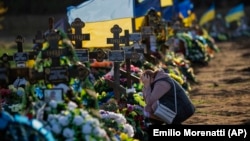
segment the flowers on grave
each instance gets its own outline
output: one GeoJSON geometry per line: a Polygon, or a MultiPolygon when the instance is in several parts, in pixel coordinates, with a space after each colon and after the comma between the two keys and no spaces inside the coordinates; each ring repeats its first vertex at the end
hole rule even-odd
{"type": "Polygon", "coordinates": [[[141,82],[137,83],[133,83],[133,86],[137,92],[141,92],[143,87],[143,83],[141,82]]]}
{"type": "Polygon", "coordinates": [[[134,128],[136,137],[137,136],[141,134],[145,134],[143,130],[144,129],[145,129],[144,123],[143,108],[144,107],[134,104],[127,104],[125,108],[120,109],[121,113],[126,117],[126,119],[130,125],[131,124],[134,128]]]}
{"type": "Polygon", "coordinates": [[[46,129],[52,132],[54,136],[58,141],[65,140],[110,140],[110,138],[107,133],[104,129],[103,125],[99,120],[99,119],[93,116],[87,111],[82,108],[78,108],[76,103],[75,103],[71,101],[66,105],[65,103],[52,100],[45,109],[46,117],[47,117],[43,122],[46,129]]]}
{"type": "MultiPolygon", "coordinates": [[[[134,65],[130,65],[130,69],[131,73],[135,74],[140,72],[140,68],[134,65]]],[[[127,70],[126,65],[125,63],[121,65],[121,66],[123,70],[127,70]]]]}
{"type": "Polygon", "coordinates": [[[12,114],[17,113],[21,113],[24,108],[27,101],[26,100],[26,90],[28,83],[24,78],[17,78],[14,82],[13,84],[9,85],[8,84],[8,88],[2,88],[0,89],[1,101],[4,108],[4,109],[12,114]]]}
{"type": "Polygon", "coordinates": [[[146,104],[142,94],[142,92],[138,92],[138,93],[133,94],[133,98],[134,102],[132,103],[137,104],[140,106],[145,107],[146,104]]]}
{"type": "MultiPolygon", "coordinates": [[[[61,66],[65,65],[70,66],[77,63],[79,60],[76,53],[74,49],[74,47],[72,43],[68,38],[66,34],[61,30],[56,30],[56,31],[61,38],[58,43],[58,48],[67,48],[68,50],[67,55],[63,54],[65,55],[62,54],[59,59],[61,60],[59,61],[61,66]]],[[[49,50],[50,46],[49,42],[47,41],[43,43],[41,51],[38,54],[35,61],[34,68],[36,70],[39,72],[43,72],[44,71],[44,67],[50,67],[52,64],[52,59],[48,57],[46,58],[43,57],[43,51],[49,50]]]]}
{"type": "Polygon", "coordinates": [[[106,130],[109,134],[114,133],[117,135],[119,135],[119,139],[123,141],[129,140],[133,139],[135,133],[134,132],[134,127],[130,125],[127,121],[126,117],[121,113],[118,113],[111,111],[100,110],[101,120],[101,121],[105,123],[105,128],[106,130]]]}
{"type": "Polygon", "coordinates": [[[101,94],[103,92],[108,92],[112,91],[112,88],[109,87],[104,78],[105,77],[101,77],[95,81],[94,84],[94,89],[97,93],[101,94]]]}

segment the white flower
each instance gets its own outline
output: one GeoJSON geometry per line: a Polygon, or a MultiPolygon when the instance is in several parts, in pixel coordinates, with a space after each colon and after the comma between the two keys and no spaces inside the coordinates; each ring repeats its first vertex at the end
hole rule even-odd
{"type": "Polygon", "coordinates": [[[59,122],[62,126],[66,126],[69,125],[70,119],[70,117],[69,116],[65,116],[61,115],[58,120],[59,120],[59,122]]]}
{"type": "Polygon", "coordinates": [[[49,122],[51,125],[58,124],[58,121],[56,119],[52,119],[50,120],[49,121],[49,122]]]}
{"type": "Polygon", "coordinates": [[[69,110],[75,110],[73,109],[77,108],[77,104],[71,101],[68,103],[68,106],[69,110]]]}
{"type": "Polygon", "coordinates": [[[50,100],[49,105],[49,106],[53,108],[57,108],[57,104],[59,104],[54,100],[50,100]]]}
{"type": "Polygon", "coordinates": [[[124,124],[127,122],[125,117],[123,117],[125,116],[121,114],[117,114],[118,117],[115,119],[117,123],[124,124]]]}
{"type": "Polygon", "coordinates": [[[91,123],[90,124],[94,127],[96,127],[100,125],[99,119],[98,121],[96,118],[91,118],[87,121],[91,123]]]}
{"type": "Polygon", "coordinates": [[[62,127],[58,124],[52,124],[52,131],[56,134],[60,134],[62,130],[62,127]]]}
{"type": "Polygon", "coordinates": [[[129,137],[133,137],[134,135],[134,131],[133,127],[129,124],[125,124],[123,125],[124,129],[124,133],[125,131],[127,133],[129,137]]]}
{"type": "Polygon", "coordinates": [[[65,128],[63,131],[63,136],[67,138],[73,138],[75,133],[73,132],[75,131],[69,128],[65,128]]]}
{"type": "Polygon", "coordinates": [[[47,120],[47,121],[51,121],[51,120],[55,119],[53,114],[49,114],[47,120]]]}
{"type": "Polygon", "coordinates": [[[81,126],[79,125],[83,124],[84,120],[81,116],[77,115],[78,116],[75,116],[73,120],[73,124],[78,125],[76,126],[81,126]]]}
{"type": "Polygon", "coordinates": [[[82,133],[85,134],[90,134],[92,130],[92,125],[91,127],[90,123],[87,123],[83,125],[82,128],[82,133]]]}
{"type": "Polygon", "coordinates": [[[82,109],[80,109],[81,116],[84,118],[89,115],[88,112],[82,109]]]}
{"type": "Polygon", "coordinates": [[[99,127],[94,128],[94,132],[93,130],[94,134],[95,134],[100,137],[105,137],[107,134],[105,130],[99,127]]]}
{"type": "Polygon", "coordinates": [[[119,113],[109,112],[109,117],[113,119],[118,123],[121,124],[125,124],[126,123],[126,119],[123,115],[119,113]]]}

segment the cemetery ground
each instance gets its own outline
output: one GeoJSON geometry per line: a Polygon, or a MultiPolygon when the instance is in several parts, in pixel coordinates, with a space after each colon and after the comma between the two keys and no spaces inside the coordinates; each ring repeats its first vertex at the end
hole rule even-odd
{"type": "Polygon", "coordinates": [[[195,114],[189,119],[184,124],[199,125],[213,125],[211,124],[220,125],[234,125],[243,124],[250,125],[250,62],[250,45],[249,38],[244,39],[239,39],[232,41],[217,43],[220,49],[220,53],[215,54],[215,57],[211,60],[207,66],[200,66],[194,67],[195,73],[199,83],[192,85],[192,89],[190,93],[191,98],[195,104],[197,109],[195,114]]]}
{"type": "MultiPolygon", "coordinates": [[[[250,42],[246,39],[239,39],[231,41],[216,43],[221,51],[215,54],[214,58],[205,66],[193,66],[196,78],[200,82],[197,84],[191,84],[190,96],[196,107],[196,113],[183,124],[199,125],[210,125],[215,124],[219,125],[226,124],[224,125],[233,124],[250,124],[250,60],[250,42]]],[[[32,40],[37,31],[33,29],[47,29],[47,20],[48,16],[44,15],[44,20],[41,20],[41,17],[33,17],[32,26],[26,26],[24,20],[29,20],[29,18],[20,19],[19,17],[13,17],[13,19],[19,18],[18,22],[13,22],[12,17],[9,22],[4,24],[6,29],[0,32],[0,55],[5,52],[12,53],[11,49],[16,51],[16,44],[14,41],[17,35],[21,34],[25,37],[24,46],[24,50],[32,48],[32,40]],[[14,23],[18,23],[18,25],[13,25],[14,23]],[[39,21],[45,21],[43,22],[38,23],[39,21]],[[42,24],[44,26],[38,26],[42,24]]],[[[59,15],[54,19],[59,19],[59,15]]]]}

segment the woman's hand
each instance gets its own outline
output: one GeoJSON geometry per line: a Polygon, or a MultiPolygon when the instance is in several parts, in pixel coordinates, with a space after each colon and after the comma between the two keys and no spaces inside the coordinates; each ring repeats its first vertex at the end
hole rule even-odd
{"type": "Polygon", "coordinates": [[[146,87],[150,85],[150,81],[151,79],[149,75],[144,74],[141,76],[141,80],[144,85],[144,87],[146,87]]]}

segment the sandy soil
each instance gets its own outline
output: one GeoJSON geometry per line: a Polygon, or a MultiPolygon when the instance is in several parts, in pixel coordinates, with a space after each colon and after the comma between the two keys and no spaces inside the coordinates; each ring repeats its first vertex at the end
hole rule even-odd
{"type": "Polygon", "coordinates": [[[216,43],[220,49],[219,53],[215,54],[215,57],[211,60],[207,66],[202,66],[194,67],[195,73],[199,83],[195,85],[192,85],[192,90],[190,93],[190,97],[196,105],[196,113],[189,119],[184,124],[201,125],[201,124],[208,125],[227,125],[250,124],[250,45],[249,38],[244,39],[238,39],[230,42],[216,43]]]}

